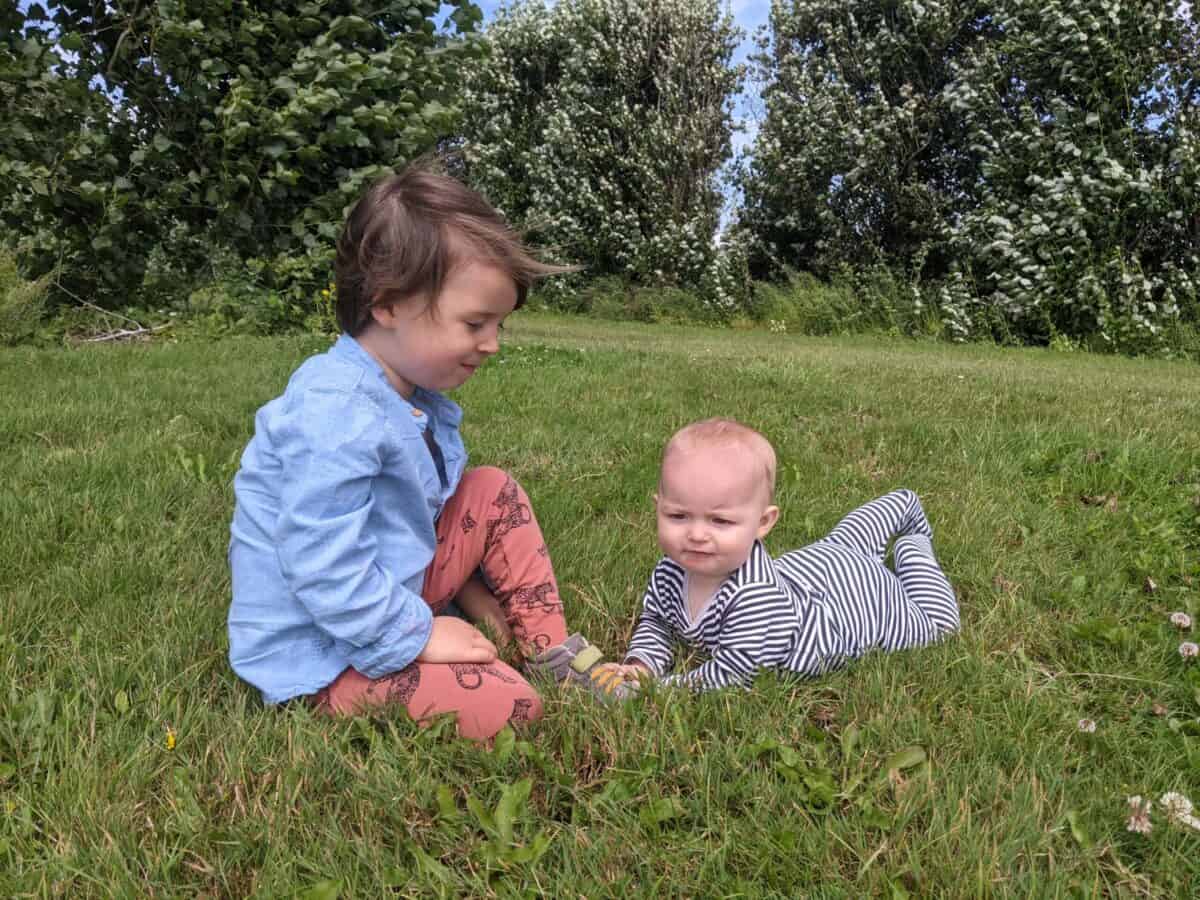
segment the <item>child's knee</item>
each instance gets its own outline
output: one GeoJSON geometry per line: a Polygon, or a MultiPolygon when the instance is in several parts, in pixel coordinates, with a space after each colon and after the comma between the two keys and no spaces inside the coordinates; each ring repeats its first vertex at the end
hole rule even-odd
{"type": "Polygon", "coordinates": [[[528,682],[505,689],[501,695],[495,694],[485,702],[486,707],[474,710],[464,709],[459,717],[459,732],[461,736],[480,741],[489,741],[508,724],[518,729],[541,718],[544,711],[542,699],[528,682]]]}
{"type": "Polygon", "coordinates": [[[494,466],[478,466],[465,470],[460,484],[478,487],[500,489],[511,477],[505,470],[494,466]]]}
{"type": "Polygon", "coordinates": [[[538,693],[531,685],[525,684],[522,689],[514,695],[512,708],[507,721],[515,726],[519,727],[526,723],[531,723],[542,718],[544,711],[543,701],[538,693]]]}

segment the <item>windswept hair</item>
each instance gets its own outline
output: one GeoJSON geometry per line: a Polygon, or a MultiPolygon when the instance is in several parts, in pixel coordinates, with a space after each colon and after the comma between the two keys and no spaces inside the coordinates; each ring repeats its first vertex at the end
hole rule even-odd
{"type": "Polygon", "coordinates": [[[537,260],[499,212],[474,190],[434,168],[430,159],[423,159],[372,184],[351,210],[338,242],[335,266],[337,294],[336,315],[340,329],[355,337],[370,323],[372,306],[394,304],[417,296],[434,310],[447,275],[459,264],[484,261],[508,273],[517,287],[517,308],[524,303],[530,287],[540,277],[574,271],[575,267],[551,265],[537,260]]]}
{"type": "Polygon", "coordinates": [[[775,492],[776,472],[776,454],[770,442],[759,432],[730,418],[717,417],[695,422],[683,427],[670,438],[663,451],[662,464],[664,469],[673,454],[717,447],[735,447],[746,451],[748,465],[755,467],[758,475],[766,486],[768,499],[773,500],[775,492]]]}

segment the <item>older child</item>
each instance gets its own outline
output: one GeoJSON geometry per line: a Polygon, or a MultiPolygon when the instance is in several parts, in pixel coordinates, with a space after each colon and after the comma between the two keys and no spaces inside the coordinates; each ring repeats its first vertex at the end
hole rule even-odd
{"type": "Polygon", "coordinates": [[[761,542],[777,521],[779,510],[773,503],[776,460],[772,447],[762,435],[730,419],[713,419],[688,425],[673,436],[664,452],[656,501],[659,544],[666,555],[654,569],[624,666],[604,665],[597,680],[623,694],[623,681],[646,675],[663,676],[671,666],[675,639],[705,649],[711,657],[692,671],[662,679],[701,690],[748,684],[759,669],[772,668],[804,676],[822,674],[874,648],[896,650],[924,645],[959,628],[956,598],[932,551],[931,531],[916,494],[900,489],[851,512],[826,538],[773,560],[761,542]],[[894,538],[895,573],[884,564],[887,545],[894,538]]]}
{"type": "Polygon", "coordinates": [[[467,456],[459,431],[462,410],[440,392],[462,386],[496,350],[503,320],[521,305],[534,279],[563,270],[534,260],[487,201],[449,177],[418,167],[376,182],[352,209],[339,242],[336,261],[337,317],[343,333],[328,352],[312,357],[293,374],[284,393],[261,408],[234,484],[236,501],[229,552],[234,592],[228,621],[231,666],[272,705],[302,696],[331,714],[398,702],[417,720],[452,712],[463,736],[486,740],[508,723],[536,719],[543,710],[538,694],[517,671],[498,659],[496,647],[475,625],[448,613],[453,601],[473,621],[488,621],[501,637],[514,637],[531,670],[590,684],[600,654],[578,635],[569,637],[547,548],[523,488],[499,468],[466,468],[467,456]]]}

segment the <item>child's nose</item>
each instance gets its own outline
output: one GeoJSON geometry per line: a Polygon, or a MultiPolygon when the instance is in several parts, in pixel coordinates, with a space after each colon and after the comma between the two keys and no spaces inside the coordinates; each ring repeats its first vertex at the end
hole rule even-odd
{"type": "Polygon", "coordinates": [[[498,352],[499,346],[498,333],[491,333],[483,338],[478,346],[478,350],[483,353],[492,354],[498,352]]]}

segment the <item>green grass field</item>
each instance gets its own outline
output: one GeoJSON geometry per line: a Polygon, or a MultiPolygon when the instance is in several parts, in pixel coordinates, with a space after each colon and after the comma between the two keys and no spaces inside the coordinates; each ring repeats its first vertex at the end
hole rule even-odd
{"type": "Polygon", "coordinates": [[[1200,831],[1170,826],[1156,799],[1177,790],[1200,804],[1200,665],[1182,660],[1178,643],[1197,638],[1167,623],[1175,609],[1200,619],[1200,373],[1193,365],[1032,351],[601,323],[522,313],[513,318],[504,352],[459,393],[472,460],[508,467],[528,488],[552,551],[571,625],[613,654],[624,648],[656,551],[651,500],[662,441],[686,420],[729,413],[765,431],[779,451],[781,521],[767,542],[776,554],[822,535],[850,508],[900,485],[921,493],[945,568],[961,594],[963,634],[935,648],[868,658],[824,680],[794,684],[763,676],[752,691],[693,696],[663,691],[610,710],[570,690],[548,694],[546,719],[526,733],[503,732],[491,749],[457,740],[445,722],[423,730],[400,718],[321,721],[300,707],[269,711],[226,665],[230,480],[257,407],[280,392],[290,371],[320,342],[293,338],[0,353],[0,896],[44,897],[705,896],[925,897],[1186,896],[1200,880],[1200,831]],[[1155,799],[1150,835],[1126,831],[1128,794],[1155,799]]]}

